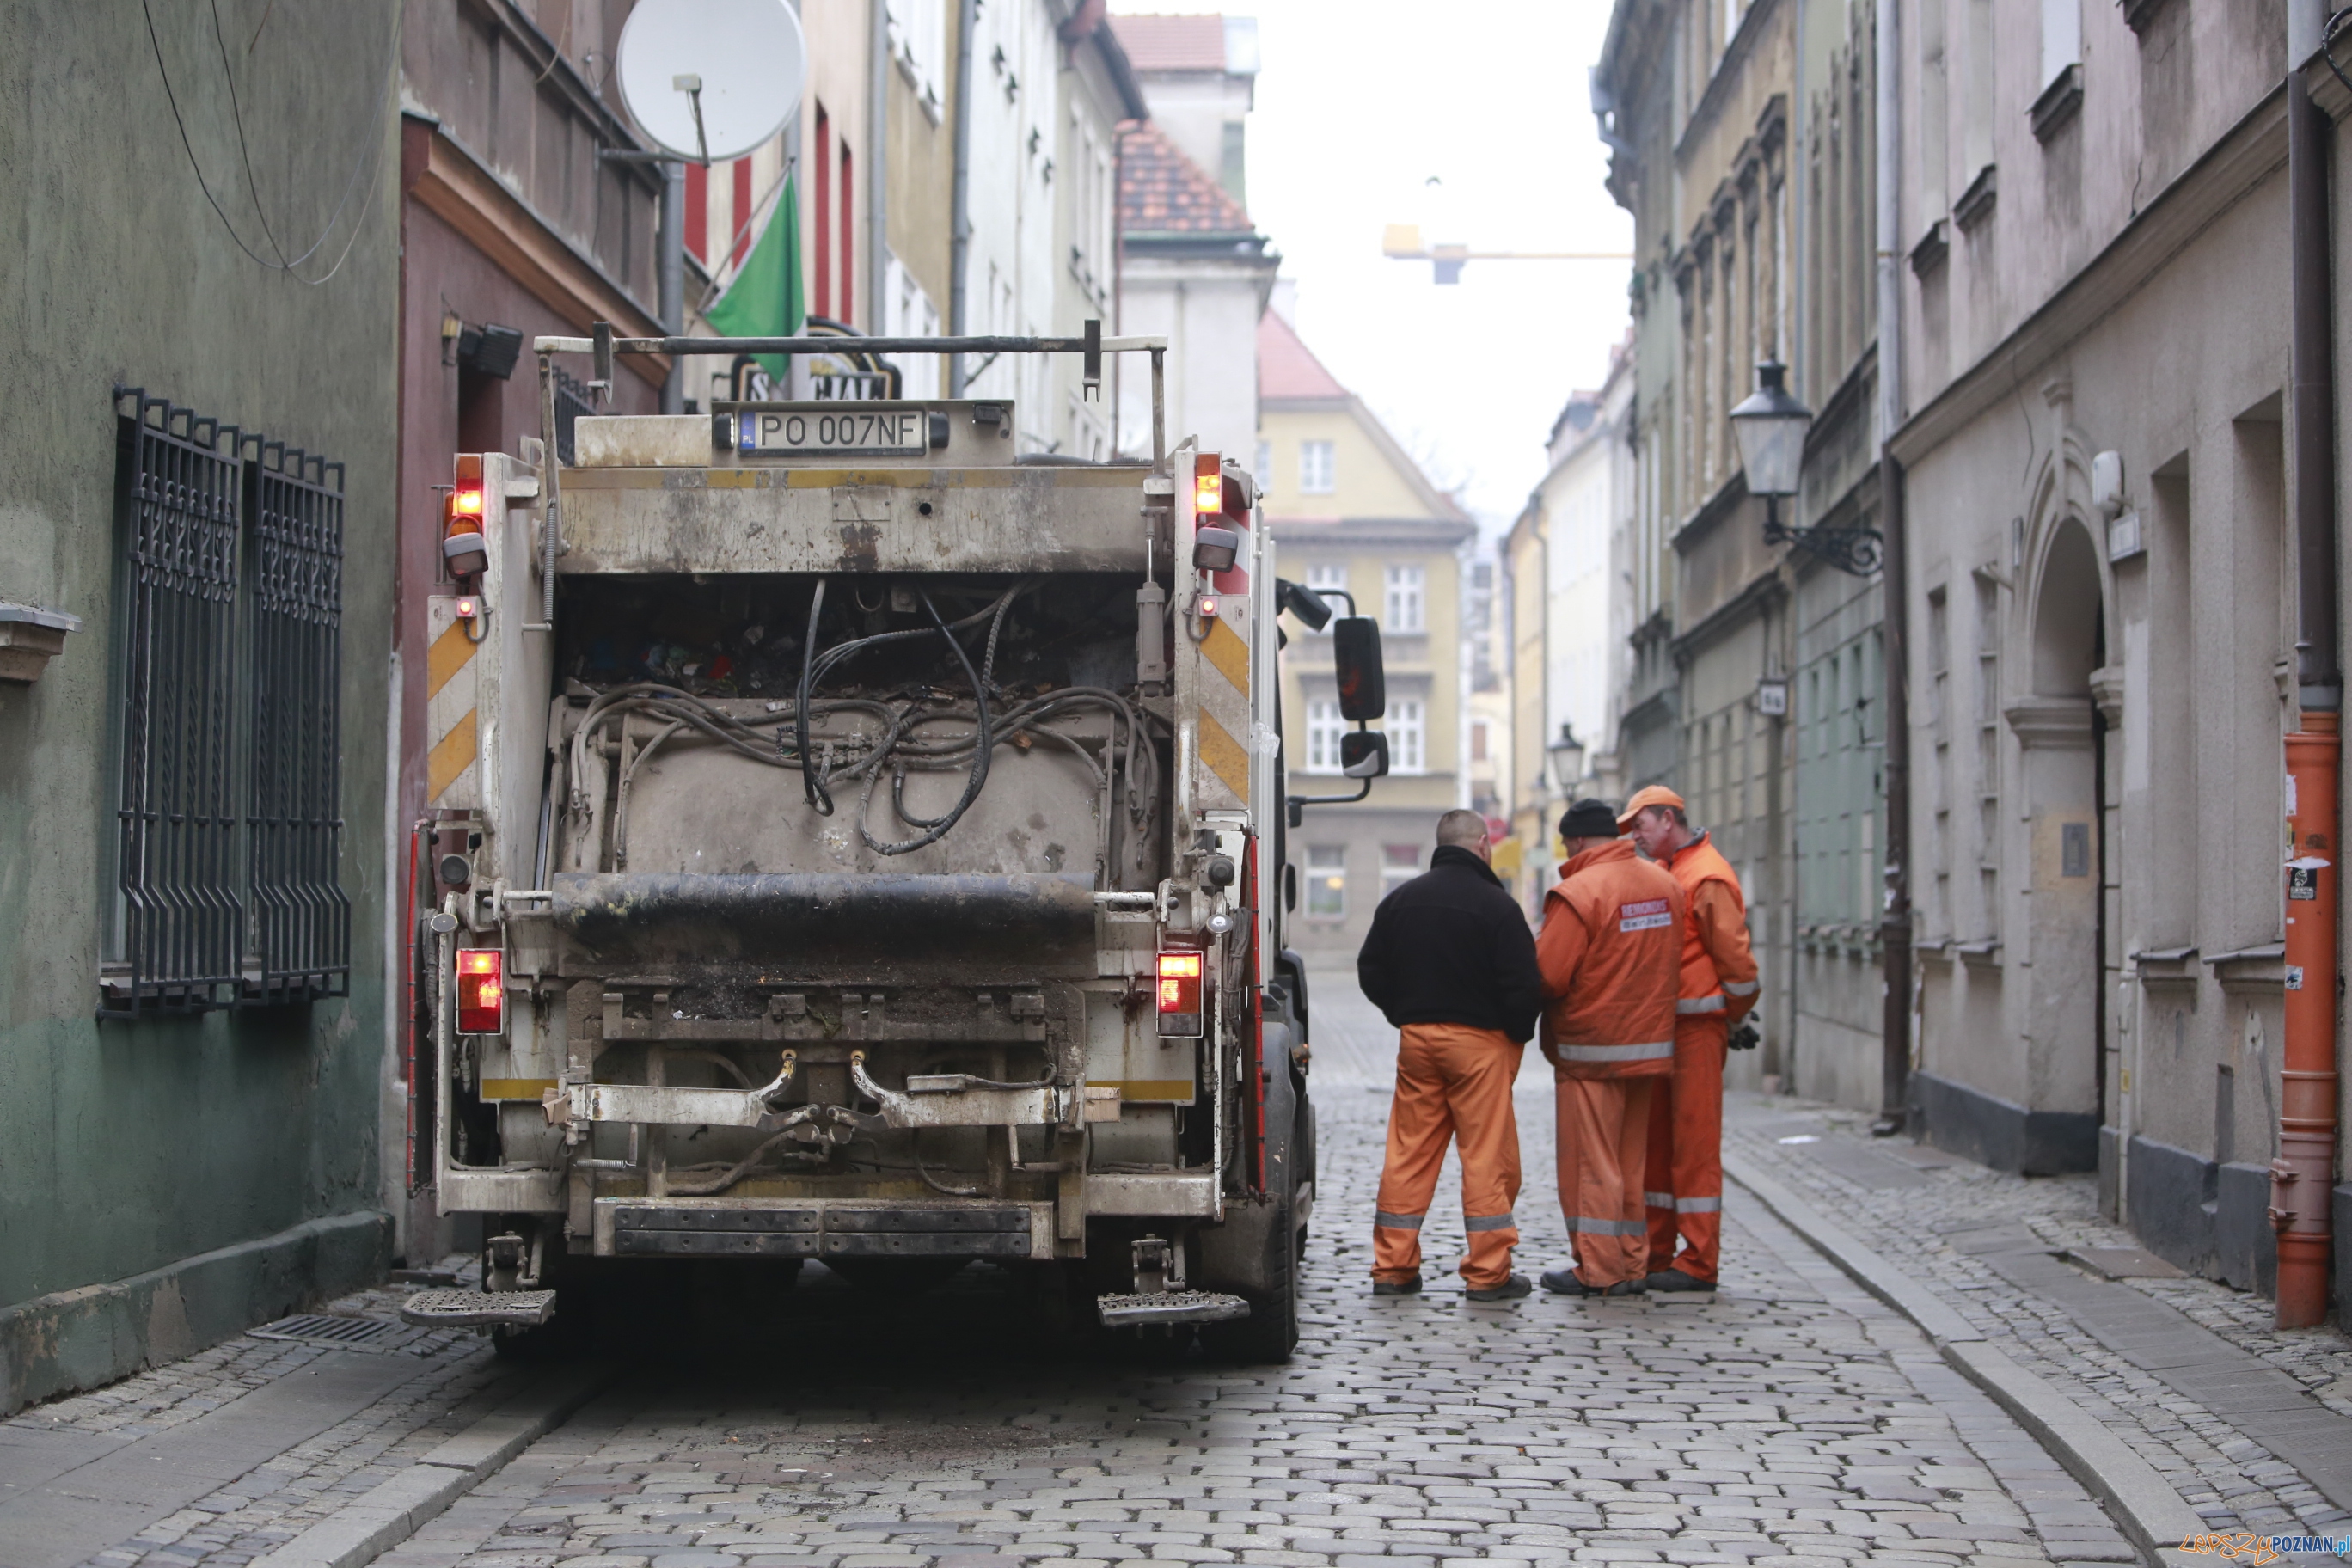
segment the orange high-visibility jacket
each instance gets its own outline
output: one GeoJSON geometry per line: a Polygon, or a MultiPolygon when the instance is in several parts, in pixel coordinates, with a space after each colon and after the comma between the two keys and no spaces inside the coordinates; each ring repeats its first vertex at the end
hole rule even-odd
{"type": "Polygon", "coordinates": [[[1676,1012],[1683,1016],[1718,1015],[1734,1024],[1756,1005],[1759,994],[1759,968],[1751,950],[1742,892],[1735,871],[1704,833],[1663,861],[1683,891],[1687,907],[1676,1012]]]}
{"type": "Polygon", "coordinates": [[[1661,1075],[1671,1071],[1679,960],[1686,905],[1680,887],[1667,870],[1636,857],[1632,840],[1620,838],[1578,854],[1560,868],[1561,880],[1548,892],[1537,952],[1546,988],[1545,1052],[1566,1077],[1611,1079],[1661,1075]]]}

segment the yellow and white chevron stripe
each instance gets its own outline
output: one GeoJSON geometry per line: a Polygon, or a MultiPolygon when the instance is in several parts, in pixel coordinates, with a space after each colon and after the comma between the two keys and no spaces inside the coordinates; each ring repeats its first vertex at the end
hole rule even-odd
{"type": "MultiPolygon", "coordinates": [[[[1245,738],[1251,733],[1251,654],[1246,641],[1223,617],[1214,621],[1197,647],[1201,657],[1196,683],[1199,758],[1210,774],[1232,793],[1234,805],[1246,805],[1250,798],[1250,759],[1245,738]]],[[[1246,598],[1237,594],[1224,601],[1228,614],[1245,610],[1246,598]]]]}
{"type": "Polygon", "coordinates": [[[479,621],[471,624],[457,616],[455,597],[436,595],[427,599],[427,805],[436,809],[478,809],[480,803],[478,716],[479,621]]]}

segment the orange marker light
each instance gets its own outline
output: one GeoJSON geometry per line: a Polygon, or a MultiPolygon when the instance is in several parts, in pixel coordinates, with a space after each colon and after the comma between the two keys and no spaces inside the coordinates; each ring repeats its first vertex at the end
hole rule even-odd
{"type": "Polygon", "coordinates": [[[473,487],[461,487],[453,490],[450,504],[452,513],[471,516],[479,516],[484,509],[484,493],[481,488],[478,485],[473,487]]]}
{"type": "Polygon", "coordinates": [[[1223,481],[1221,476],[1202,476],[1196,481],[1196,511],[1205,514],[1221,513],[1223,503],[1223,481]]]}

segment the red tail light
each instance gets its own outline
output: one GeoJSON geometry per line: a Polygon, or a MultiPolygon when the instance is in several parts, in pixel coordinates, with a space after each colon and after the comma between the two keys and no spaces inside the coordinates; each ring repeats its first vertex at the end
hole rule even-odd
{"type": "Polygon", "coordinates": [[[497,950],[460,950],[457,955],[457,1030],[465,1034],[496,1034],[503,1031],[502,953],[497,950]]]}
{"type": "Polygon", "coordinates": [[[1157,962],[1157,999],[1158,1034],[1163,1037],[1184,1037],[1200,1036],[1203,1031],[1203,954],[1194,950],[1159,952],[1157,962]]]}

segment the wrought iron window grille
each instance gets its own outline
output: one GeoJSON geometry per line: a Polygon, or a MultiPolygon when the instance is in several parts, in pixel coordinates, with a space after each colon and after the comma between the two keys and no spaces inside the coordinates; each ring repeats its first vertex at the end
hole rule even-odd
{"type": "Polygon", "coordinates": [[[351,906],[340,885],[340,631],[343,473],[334,465],[132,388],[118,387],[118,525],[121,542],[112,872],[116,897],[100,970],[100,1017],[133,1018],[348,994],[351,906]]]}
{"type": "Polygon", "coordinates": [[[574,429],[577,419],[583,415],[593,416],[596,411],[591,389],[559,365],[551,368],[554,382],[558,450],[561,462],[568,466],[575,463],[574,429]]]}

